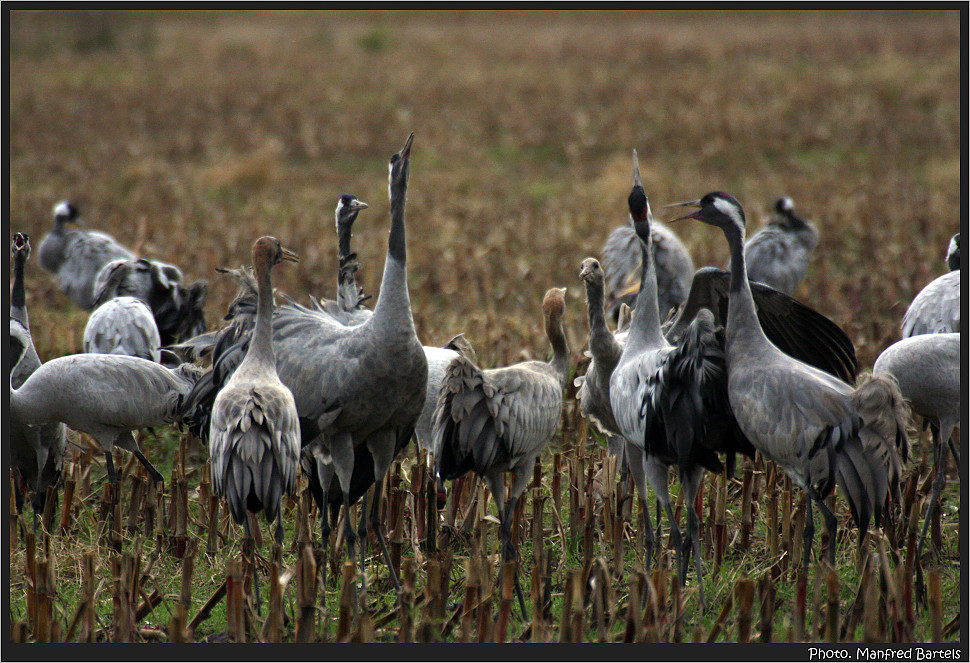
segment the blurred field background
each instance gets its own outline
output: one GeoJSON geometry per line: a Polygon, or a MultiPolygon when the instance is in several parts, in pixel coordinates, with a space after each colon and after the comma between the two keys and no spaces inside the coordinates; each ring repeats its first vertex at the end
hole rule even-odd
{"type": "MultiPolygon", "coordinates": [[[[337,258],[333,211],[340,193],[353,193],[370,204],[355,224],[354,246],[362,266],[357,278],[368,294],[378,294],[388,231],[387,159],[415,132],[407,212],[410,295],[419,337],[432,346],[464,331],[484,365],[501,365],[548,352],[538,304],[550,286],[567,286],[567,334],[577,363],[587,336],[579,264],[598,251],[612,227],[626,222],[633,147],[657,218],[666,218],[660,207],[723,189],[746,206],[749,236],[760,227],[774,198],[786,194],[819,229],[821,241],[797,296],[848,330],[863,370],[899,335],[899,323],[911,298],[944,270],[946,244],[961,222],[961,25],[960,12],[232,12],[191,11],[109,12],[58,10],[9,13],[9,232],[27,231],[36,247],[51,225],[53,204],[68,198],[80,207],[83,226],[108,232],[140,255],[178,264],[188,280],[209,279],[207,322],[216,328],[235,289],[213,270],[250,261],[250,245],[259,234],[273,234],[300,254],[300,266],[273,274],[278,287],[303,303],[307,294],[334,297],[337,258]]],[[[28,266],[28,304],[35,344],[42,360],[79,351],[87,314],[75,308],[34,260],[28,266]]],[[[675,227],[698,266],[726,264],[727,246],[718,230],[685,222],[675,227]]],[[[959,567],[953,564],[945,582],[959,583],[959,567]]],[[[946,620],[959,609],[952,591],[946,620]]],[[[957,555],[955,522],[948,549],[957,555]]]]}

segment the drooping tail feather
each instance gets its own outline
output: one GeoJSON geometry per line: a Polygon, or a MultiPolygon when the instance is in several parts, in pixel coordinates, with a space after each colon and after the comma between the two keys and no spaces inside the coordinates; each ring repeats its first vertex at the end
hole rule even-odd
{"type": "Polygon", "coordinates": [[[852,403],[863,422],[859,434],[865,454],[874,460],[886,475],[890,493],[896,501],[900,500],[900,485],[904,463],[909,459],[909,442],[907,434],[909,419],[909,410],[894,378],[889,375],[874,375],[866,373],[859,377],[856,388],[852,394],[852,403]]]}
{"type": "Polygon", "coordinates": [[[858,438],[853,437],[846,440],[834,455],[836,483],[844,494],[855,522],[859,530],[860,542],[868,529],[870,519],[874,516],[877,523],[881,522],[882,507],[886,499],[887,484],[885,471],[874,458],[867,454],[858,438]]]}
{"type": "Polygon", "coordinates": [[[443,479],[453,480],[473,469],[482,474],[504,448],[497,436],[493,419],[488,407],[489,385],[485,382],[483,372],[470,360],[459,354],[447,367],[441,386],[433,422],[433,441],[437,471],[443,479]]]}

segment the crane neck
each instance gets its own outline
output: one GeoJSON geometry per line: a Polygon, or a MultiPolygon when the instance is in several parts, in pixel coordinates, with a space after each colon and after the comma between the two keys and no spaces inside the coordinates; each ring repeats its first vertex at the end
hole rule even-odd
{"type": "Polygon", "coordinates": [[[244,362],[249,363],[255,362],[259,365],[267,365],[272,366],[275,372],[275,355],[272,340],[272,321],[274,305],[271,277],[271,266],[265,256],[255,256],[254,263],[254,273],[257,284],[257,309],[252,341],[244,362]]]}
{"type": "Polygon", "coordinates": [[[561,315],[548,316],[545,323],[545,330],[553,350],[553,356],[550,363],[559,379],[561,385],[564,385],[568,379],[570,359],[568,345],[563,328],[561,315]]]}
{"type": "Polygon", "coordinates": [[[11,295],[11,309],[25,309],[26,305],[25,286],[25,271],[26,255],[18,251],[14,257],[14,280],[11,295]]]}
{"type": "Polygon", "coordinates": [[[388,250],[378,300],[374,309],[374,317],[380,319],[386,316],[409,325],[413,333],[413,320],[411,312],[407,279],[406,252],[405,211],[407,181],[392,181],[389,188],[390,200],[391,226],[388,241],[388,250]]]}
{"type": "Polygon", "coordinates": [[[585,285],[589,333],[589,341],[590,351],[595,361],[605,353],[610,351],[615,343],[615,340],[607,325],[604,310],[604,290],[603,283],[586,280],[585,285]]]}
{"type": "Polygon", "coordinates": [[[345,222],[337,222],[338,246],[338,258],[342,259],[350,255],[351,251],[352,226],[357,216],[357,212],[354,212],[345,222]]]}
{"type": "Polygon", "coordinates": [[[729,246],[731,257],[728,311],[725,332],[727,350],[730,355],[733,349],[739,349],[743,346],[749,351],[763,351],[771,344],[764,333],[757,316],[757,311],[747,275],[744,254],[744,227],[730,225],[723,228],[729,246]]]}
{"type": "Polygon", "coordinates": [[[627,343],[631,350],[636,350],[647,347],[657,347],[667,344],[661,329],[660,322],[656,270],[652,256],[652,242],[647,232],[647,241],[640,239],[641,251],[641,275],[640,290],[636,301],[636,305],[631,322],[627,343]]]}

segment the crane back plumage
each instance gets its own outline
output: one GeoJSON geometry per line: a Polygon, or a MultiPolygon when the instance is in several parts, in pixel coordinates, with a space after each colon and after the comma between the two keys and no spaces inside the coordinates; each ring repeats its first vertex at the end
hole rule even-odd
{"type": "Polygon", "coordinates": [[[934,279],[919,292],[905,312],[902,324],[902,337],[906,338],[924,334],[959,333],[961,324],[961,271],[957,269],[934,279]]]}
{"type": "MultiPolygon", "coordinates": [[[[625,303],[634,309],[640,287],[639,278],[641,263],[639,241],[630,225],[622,225],[612,230],[601,250],[602,265],[606,274],[606,296],[609,315],[616,320],[620,305],[625,303]]],[[[676,234],[664,224],[655,221],[651,226],[652,257],[656,268],[659,309],[663,317],[672,309],[676,309],[686,298],[695,269],[689,252],[676,234]]]]}
{"type": "MultiPolygon", "coordinates": [[[[933,444],[934,479],[932,483],[922,530],[917,543],[917,554],[921,553],[925,537],[946,481],[947,453],[946,448],[948,444],[958,466],[960,462],[959,453],[951,436],[954,428],[960,424],[963,408],[961,393],[961,341],[959,333],[917,335],[896,342],[881,353],[874,364],[873,374],[897,384],[901,394],[914,414],[923,418],[923,428],[930,427],[933,444]]],[[[905,432],[906,419],[901,419],[897,424],[905,432]]]]}
{"type": "Polygon", "coordinates": [[[554,433],[561,414],[562,385],[559,377],[548,363],[539,361],[524,362],[510,367],[482,371],[464,356],[458,356],[447,367],[439,396],[434,425],[435,454],[438,471],[443,479],[454,479],[472,470],[481,477],[494,472],[515,470],[522,463],[527,463],[531,472],[532,462],[554,433]]]}
{"type": "Polygon", "coordinates": [[[786,196],[777,199],[770,222],[745,242],[745,257],[749,281],[762,283],[787,294],[792,294],[804,278],[811,255],[818,243],[818,233],[814,225],[797,215],[791,199],[786,196]]]}
{"type": "Polygon", "coordinates": [[[159,361],[161,341],[158,329],[150,308],[140,299],[128,296],[122,296],[107,300],[92,312],[85,327],[83,338],[84,351],[89,353],[112,354],[135,356],[154,361],[159,361]]]}
{"type": "Polygon", "coordinates": [[[283,391],[244,381],[230,383],[222,390],[213,410],[209,443],[214,494],[225,495],[234,521],[242,524],[248,511],[264,511],[269,522],[279,511],[282,495],[295,493],[300,444],[295,404],[283,391]]]}

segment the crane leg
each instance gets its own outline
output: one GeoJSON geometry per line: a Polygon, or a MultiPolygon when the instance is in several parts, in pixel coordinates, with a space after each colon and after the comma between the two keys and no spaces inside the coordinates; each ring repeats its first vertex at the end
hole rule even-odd
{"type": "Polygon", "coordinates": [[[652,565],[655,543],[655,537],[652,524],[652,520],[650,516],[650,508],[646,499],[641,497],[640,501],[641,509],[644,519],[644,531],[645,569],[648,573],[652,565]]]}
{"type": "Polygon", "coordinates": [[[356,536],[354,529],[350,521],[351,516],[350,512],[351,504],[350,506],[349,492],[344,492],[343,506],[344,512],[344,529],[345,541],[347,546],[348,558],[352,561],[355,556],[354,549],[355,551],[356,536]]]}
{"type": "Polygon", "coordinates": [[[134,449],[132,452],[150,475],[154,483],[161,483],[164,481],[163,477],[151,463],[147,459],[140,450],[134,449]]]}
{"type": "MultiPolygon", "coordinates": [[[[365,562],[368,544],[367,519],[367,495],[369,491],[365,491],[361,498],[360,519],[357,532],[359,545],[359,565],[361,577],[361,593],[359,598],[362,602],[366,601],[366,592],[367,588],[366,583],[365,562]]],[[[361,609],[365,608],[362,604],[361,609]]]]}
{"type": "Polygon", "coordinates": [[[371,528],[373,529],[377,537],[383,553],[389,572],[389,573],[399,597],[402,589],[398,575],[395,570],[392,561],[384,534],[379,511],[382,488],[382,481],[375,483],[375,492],[370,517],[371,528]]]}
{"type": "Polygon", "coordinates": [[[107,478],[110,483],[117,483],[118,479],[114,465],[111,450],[104,450],[107,478]]]}
{"type": "Polygon", "coordinates": [[[645,457],[643,450],[625,441],[623,450],[627,460],[627,465],[632,476],[636,487],[644,520],[644,529],[643,536],[645,555],[645,571],[649,573],[652,561],[655,540],[647,497],[647,489],[645,463],[645,457]]]}
{"type": "Polygon", "coordinates": [[[813,488],[809,485],[808,492],[809,499],[805,501],[807,506],[805,534],[809,537],[806,541],[807,551],[802,557],[807,571],[810,555],[811,538],[814,534],[814,526],[812,512],[812,502],[816,503],[825,520],[826,530],[829,536],[828,551],[828,561],[831,566],[835,567],[835,558],[838,526],[836,517],[813,488]],[[811,530],[809,535],[809,525],[811,525],[811,530]]]}
{"type": "Polygon", "coordinates": [[[699,520],[692,506],[688,513],[688,536],[685,542],[685,568],[681,583],[684,584],[686,577],[686,567],[689,563],[689,557],[690,551],[692,548],[698,584],[699,594],[699,604],[702,611],[706,608],[706,603],[704,597],[702,565],[699,537],[699,520]]]}
{"type": "Polygon", "coordinates": [[[681,585],[686,584],[686,578],[692,550],[697,575],[699,591],[699,603],[702,611],[705,607],[699,535],[699,518],[695,509],[695,501],[703,476],[703,469],[697,467],[692,473],[681,475],[681,483],[684,496],[684,503],[687,510],[687,536],[683,545],[683,566],[681,578],[681,585]]]}
{"type": "Polygon", "coordinates": [[[516,564],[514,572],[514,584],[522,615],[524,621],[528,621],[528,615],[525,604],[524,597],[518,574],[518,567],[517,552],[511,539],[511,524],[513,519],[515,506],[518,498],[513,496],[509,501],[508,506],[500,520],[500,533],[503,543],[503,561],[512,561],[516,564]]]}
{"type": "Polygon", "coordinates": [[[127,431],[119,435],[113,444],[132,453],[136,457],[146,470],[151,477],[154,483],[158,483],[163,482],[163,477],[157,470],[148,460],[141,451],[139,446],[132,435],[131,431],[127,431]]]}
{"type": "Polygon", "coordinates": [[[257,615],[259,615],[261,610],[261,603],[258,584],[255,559],[254,540],[252,536],[250,523],[251,515],[247,512],[243,520],[244,536],[242,547],[242,553],[244,560],[251,564],[254,596],[256,607],[257,615]]]}
{"type": "Polygon", "coordinates": [[[803,533],[803,555],[802,564],[806,574],[810,563],[812,542],[814,537],[813,504],[814,499],[812,496],[815,492],[810,490],[809,496],[806,502],[805,527],[803,533]]]}
{"type": "MultiPolygon", "coordinates": [[[[946,468],[947,457],[944,449],[942,432],[934,426],[930,426],[933,439],[934,468],[935,473],[931,488],[927,511],[917,545],[917,556],[921,555],[927,531],[936,509],[938,508],[940,495],[945,484],[946,468]]],[[[952,444],[952,436],[949,440],[952,444]]]]}
{"type": "Polygon", "coordinates": [[[952,436],[952,434],[948,440],[948,446],[954,458],[957,467],[960,467],[960,455],[952,436]]]}
{"type": "Polygon", "coordinates": [[[283,543],[283,531],[281,511],[281,507],[277,505],[276,520],[276,527],[274,539],[275,539],[276,543],[282,547],[283,543]]]}
{"type": "Polygon", "coordinates": [[[818,505],[821,512],[825,520],[826,528],[829,535],[828,554],[828,560],[831,567],[835,568],[835,564],[838,524],[837,519],[830,509],[825,505],[823,501],[819,500],[818,505]]]}

